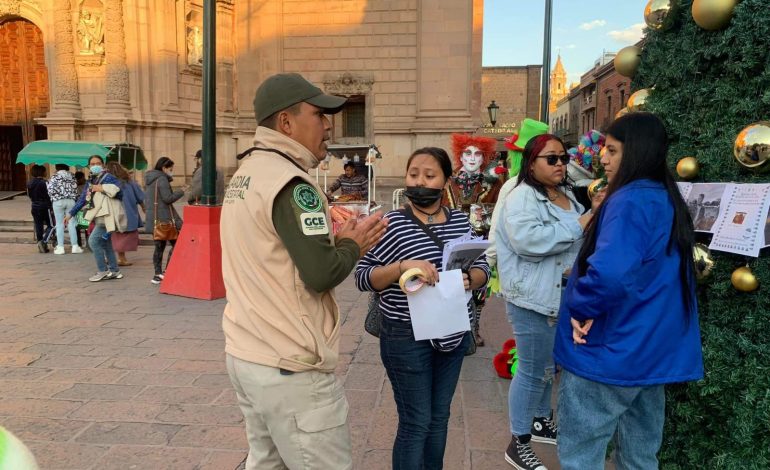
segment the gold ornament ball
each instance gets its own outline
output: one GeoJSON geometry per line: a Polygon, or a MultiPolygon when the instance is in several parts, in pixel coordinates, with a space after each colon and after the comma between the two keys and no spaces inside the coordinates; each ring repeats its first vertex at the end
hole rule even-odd
{"type": "Polygon", "coordinates": [[[686,180],[694,179],[698,175],[699,169],[699,165],[698,160],[694,157],[687,157],[680,159],[676,166],[676,170],[678,175],[682,178],[686,180]]]}
{"type": "Polygon", "coordinates": [[[614,69],[621,75],[630,78],[634,76],[641,61],[641,49],[636,46],[629,46],[620,50],[614,58],[614,69]]]}
{"type": "Polygon", "coordinates": [[[770,166],[767,161],[770,160],[770,121],[761,121],[748,126],[741,131],[736,138],[734,146],[734,155],[738,162],[745,167],[757,171],[767,170],[770,166]]]}
{"type": "Polygon", "coordinates": [[[615,116],[615,119],[619,118],[631,112],[628,107],[624,107],[617,112],[615,116]]]}
{"type": "Polygon", "coordinates": [[[729,23],[732,18],[734,9],[738,0],[694,0],[692,7],[692,15],[695,22],[702,28],[706,30],[713,31],[723,29],[729,23]]]}
{"type": "Polygon", "coordinates": [[[600,191],[606,188],[608,182],[603,179],[597,179],[590,183],[587,190],[590,198],[592,198],[600,191]]]}
{"type": "Polygon", "coordinates": [[[706,279],[711,273],[715,264],[715,261],[708,247],[701,243],[696,243],[694,246],[693,251],[695,270],[696,279],[700,281],[706,279]]]}
{"type": "Polygon", "coordinates": [[[731,276],[731,282],[735,289],[744,292],[751,292],[757,289],[759,285],[759,282],[748,266],[743,266],[734,271],[731,276]]]}
{"type": "Polygon", "coordinates": [[[647,25],[652,29],[659,31],[664,31],[670,28],[674,23],[679,6],[678,0],[650,0],[647,4],[644,11],[644,18],[647,25]]]}
{"type": "Polygon", "coordinates": [[[633,93],[629,98],[627,103],[627,107],[631,112],[643,111],[647,99],[649,95],[649,89],[641,89],[633,93]]]}

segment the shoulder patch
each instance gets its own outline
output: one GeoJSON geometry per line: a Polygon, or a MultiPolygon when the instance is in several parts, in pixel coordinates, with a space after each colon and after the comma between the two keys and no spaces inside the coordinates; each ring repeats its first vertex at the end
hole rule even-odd
{"type": "Polygon", "coordinates": [[[313,213],[302,213],[300,216],[301,225],[302,225],[303,234],[310,236],[315,235],[329,235],[329,226],[328,226],[325,214],[318,212],[313,213]]]}
{"type": "Polygon", "coordinates": [[[296,185],[293,191],[293,198],[295,203],[303,210],[311,213],[320,211],[323,206],[317,190],[307,183],[303,183],[296,185]]]}

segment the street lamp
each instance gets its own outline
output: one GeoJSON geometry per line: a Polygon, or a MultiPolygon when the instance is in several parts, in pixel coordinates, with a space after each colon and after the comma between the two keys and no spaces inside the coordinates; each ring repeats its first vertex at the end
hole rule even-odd
{"type": "Polygon", "coordinates": [[[494,99],[490,104],[487,108],[489,115],[490,120],[492,127],[494,127],[497,121],[497,115],[499,108],[494,99]]]}

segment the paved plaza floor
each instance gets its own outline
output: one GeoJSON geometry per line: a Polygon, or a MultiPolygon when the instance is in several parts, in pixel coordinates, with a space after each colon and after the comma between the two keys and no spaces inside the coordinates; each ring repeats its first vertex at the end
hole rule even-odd
{"type": "MultiPolygon", "coordinates": [[[[29,445],[43,469],[170,469],[231,470],[244,460],[247,448],[242,417],[226,373],[221,316],[225,301],[203,301],[159,294],[157,286],[152,285],[151,248],[142,246],[128,257],[135,265],[123,269],[125,279],[91,283],[86,280],[96,270],[92,254],[70,255],[39,254],[34,245],[0,243],[0,422],[29,445]]],[[[445,469],[502,469],[509,468],[502,458],[510,437],[507,422],[507,381],[496,377],[490,360],[510,333],[502,301],[492,298],[484,312],[481,329],[489,345],[466,359],[452,407],[445,469]]],[[[343,380],[350,406],[350,421],[356,469],[388,469],[397,419],[391,388],[380,360],[377,340],[364,332],[363,323],[368,296],[356,290],[350,277],[336,291],[344,319],[340,364],[336,373],[343,380]]],[[[557,468],[554,446],[535,444],[536,450],[552,470],[557,468]]]]}

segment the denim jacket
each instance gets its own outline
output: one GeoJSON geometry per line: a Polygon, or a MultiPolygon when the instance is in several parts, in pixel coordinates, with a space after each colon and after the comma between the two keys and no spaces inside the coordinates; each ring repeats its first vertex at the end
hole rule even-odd
{"type": "Polygon", "coordinates": [[[509,303],[552,317],[557,317],[561,297],[562,277],[565,270],[571,266],[576,258],[582,244],[583,230],[578,221],[583,209],[570,190],[564,191],[575,210],[566,211],[556,206],[543,195],[526,183],[522,183],[509,194],[503,203],[501,219],[496,228],[497,263],[502,293],[509,303]]]}

